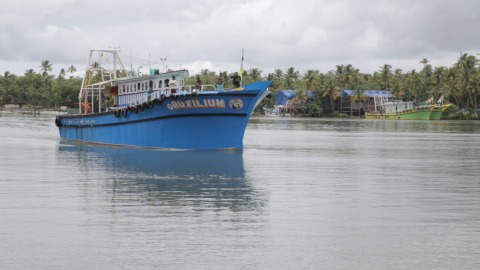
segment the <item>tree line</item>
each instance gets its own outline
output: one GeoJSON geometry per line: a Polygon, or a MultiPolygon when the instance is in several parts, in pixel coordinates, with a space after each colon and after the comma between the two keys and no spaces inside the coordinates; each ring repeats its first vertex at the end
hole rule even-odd
{"type": "MultiPolygon", "coordinates": [[[[442,96],[447,100],[460,108],[465,108],[473,112],[479,107],[480,93],[480,61],[475,56],[465,53],[461,53],[456,62],[450,67],[433,67],[425,57],[418,62],[424,66],[420,71],[412,70],[405,72],[400,69],[394,69],[390,64],[385,64],[372,74],[362,73],[351,64],[336,65],[335,69],[324,73],[314,69],[307,70],[302,74],[293,67],[285,69],[275,69],[273,73],[264,75],[260,69],[252,68],[244,71],[242,75],[242,83],[247,84],[260,80],[273,80],[270,90],[274,96],[279,90],[285,89],[298,90],[301,94],[308,90],[312,92],[313,98],[307,106],[307,114],[311,116],[319,116],[337,111],[338,107],[337,102],[340,97],[340,90],[347,89],[355,90],[356,95],[351,98],[353,102],[366,99],[362,92],[366,90],[386,90],[392,92],[396,97],[406,100],[425,101],[431,98],[436,101],[442,96]]],[[[83,79],[72,75],[77,71],[73,65],[65,69],[61,69],[58,75],[49,74],[52,70],[52,65],[47,59],[40,64],[38,73],[29,68],[21,77],[6,71],[0,79],[0,105],[11,103],[45,107],[50,108],[57,108],[61,106],[76,107],[77,97],[83,79]]],[[[195,84],[196,78],[200,77],[204,84],[216,84],[218,73],[205,69],[198,74],[193,75],[187,80],[187,84],[195,84]]],[[[231,73],[224,71],[225,87],[232,87],[231,73]]],[[[268,106],[273,104],[273,99],[266,99],[261,106],[268,106]]]]}

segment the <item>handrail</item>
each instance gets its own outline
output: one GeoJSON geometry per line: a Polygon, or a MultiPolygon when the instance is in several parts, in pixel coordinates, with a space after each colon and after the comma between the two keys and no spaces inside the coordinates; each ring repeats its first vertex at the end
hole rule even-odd
{"type": "Polygon", "coordinates": [[[195,92],[212,91],[216,91],[216,87],[213,85],[201,85],[200,89],[194,85],[183,85],[185,86],[171,87],[164,87],[152,90],[152,92],[147,95],[134,99],[129,102],[128,106],[133,106],[141,104],[155,99],[159,99],[162,95],[165,97],[169,97],[173,94],[181,94],[186,95],[195,92]]]}

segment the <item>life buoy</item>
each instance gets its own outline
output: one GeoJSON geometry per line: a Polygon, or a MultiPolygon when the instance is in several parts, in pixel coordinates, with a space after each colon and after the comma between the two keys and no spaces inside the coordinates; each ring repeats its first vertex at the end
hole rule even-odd
{"type": "Polygon", "coordinates": [[[199,94],[198,93],[197,91],[193,91],[190,96],[191,96],[192,99],[197,99],[199,94]]]}
{"type": "Polygon", "coordinates": [[[122,109],[122,115],[125,119],[128,115],[128,110],[126,109],[122,109]]]}

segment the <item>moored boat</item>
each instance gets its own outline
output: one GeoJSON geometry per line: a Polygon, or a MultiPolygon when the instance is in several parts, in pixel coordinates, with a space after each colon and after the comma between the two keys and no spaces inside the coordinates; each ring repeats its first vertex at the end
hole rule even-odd
{"type": "Polygon", "coordinates": [[[445,104],[443,105],[433,105],[432,111],[430,115],[430,120],[441,120],[442,113],[449,107],[453,104],[445,104]]]}
{"type": "Polygon", "coordinates": [[[79,95],[79,112],[75,114],[58,115],[55,121],[59,129],[61,139],[66,140],[98,144],[150,148],[187,149],[219,149],[242,148],[244,133],[251,113],[258,104],[269,92],[268,88],[272,81],[259,81],[248,85],[240,90],[236,89],[217,90],[214,85],[185,85],[189,74],[187,70],[170,71],[161,73],[157,70],[152,70],[150,74],[145,76],[128,76],[116,50],[91,50],[86,72],[79,95]]]}
{"type": "MultiPolygon", "coordinates": [[[[442,113],[449,107],[453,104],[444,104],[444,96],[442,95],[438,100],[436,104],[433,104],[432,112],[431,112],[430,116],[430,120],[441,120],[442,113]]],[[[428,104],[432,104],[434,102],[434,98],[433,97],[428,100],[427,101],[428,104]]]]}
{"type": "Polygon", "coordinates": [[[267,107],[263,107],[264,115],[269,116],[277,116],[278,114],[276,108],[267,107]]]}
{"type": "Polygon", "coordinates": [[[433,105],[423,104],[417,104],[412,101],[407,101],[393,100],[385,96],[379,95],[374,97],[375,104],[373,112],[365,112],[365,118],[368,119],[400,120],[429,120],[432,111],[434,107],[433,105]]]}

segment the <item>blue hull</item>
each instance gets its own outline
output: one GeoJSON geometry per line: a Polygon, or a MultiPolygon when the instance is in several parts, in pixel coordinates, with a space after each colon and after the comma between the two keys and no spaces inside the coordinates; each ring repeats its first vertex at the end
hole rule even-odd
{"type": "Polygon", "coordinates": [[[257,103],[265,96],[272,81],[264,81],[251,84],[241,91],[211,92],[200,92],[196,95],[188,95],[171,98],[155,100],[143,107],[123,109],[117,113],[113,111],[94,114],[63,115],[58,117],[56,121],[62,139],[66,140],[100,144],[152,148],[193,149],[217,149],[242,148],[244,133],[250,116],[257,103]]]}

